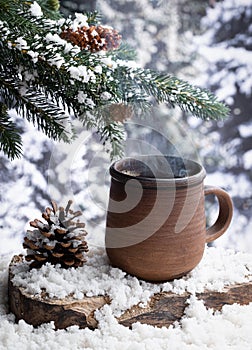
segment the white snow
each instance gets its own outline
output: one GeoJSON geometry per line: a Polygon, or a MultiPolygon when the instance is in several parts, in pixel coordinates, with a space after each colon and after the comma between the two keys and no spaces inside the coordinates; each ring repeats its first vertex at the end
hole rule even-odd
{"type": "MultiPolygon", "coordinates": [[[[86,290],[96,290],[95,295],[106,292],[113,297],[113,302],[96,311],[95,316],[98,322],[98,329],[92,331],[88,329],[79,329],[76,325],[63,330],[55,330],[53,322],[35,328],[21,319],[18,323],[14,323],[14,316],[8,313],[7,300],[7,284],[9,256],[1,257],[0,265],[0,349],[7,350],[16,349],[17,343],[20,350],[40,350],[43,343],[43,349],[57,350],[61,349],[116,350],[153,350],[181,349],[200,350],[204,349],[227,350],[251,349],[252,337],[251,329],[252,317],[252,304],[241,306],[237,304],[223,306],[222,311],[214,311],[205,307],[203,301],[198,300],[194,292],[199,291],[208,282],[208,286],[213,286],[213,290],[219,290],[225,285],[251,280],[252,274],[252,255],[225,250],[218,248],[207,248],[202,261],[194,271],[183,279],[170,282],[170,290],[180,293],[187,290],[190,284],[192,292],[187,301],[188,305],[180,322],[176,322],[168,328],[164,327],[160,328],[138,323],[132,324],[132,329],[119,325],[115,317],[115,312],[138,302],[144,302],[154,293],[165,288],[165,284],[152,284],[140,281],[125,275],[122,271],[109,267],[104,255],[101,250],[91,251],[91,261],[86,269],[77,269],[75,273],[71,271],[70,284],[65,273],[60,274],[47,267],[48,273],[36,283],[39,272],[28,280],[22,280],[24,284],[38,292],[43,281],[45,288],[54,294],[58,287],[66,292],[73,281],[76,288],[75,292],[79,297],[83,296],[79,292],[80,285],[73,279],[80,276],[79,283],[83,285],[89,280],[90,286],[85,286],[86,290]],[[94,268],[90,270],[91,264],[94,268]]],[[[27,277],[26,266],[22,265],[14,272],[27,277]]],[[[30,276],[34,273],[32,269],[30,276]]]]}
{"type": "Polygon", "coordinates": [[[43,13],[39,4],[35,1],[31,4],[30,9],[30,11],[32,15],[32,16],[37,17],[42,17],[43,15],[43,13]]]}
{"type": "Polygon", "coordinates": [[[98,65],[94,67],[94,72],[96,72],[98,74],[102,74],[102,66],[100,65],[98,65]]]}
{"type": "Polygon", "coordinates": [[[45,38],[47,42],[51,42],[61,45],[65,45],[66,41],[63,39],[57,34],[48,33],[45,37],[45,38]]]}
{"type": "Polygon", "coordinates": [[[35,269],[29,270],[29,263],[25,262],[18,264],[13,268],[14,276],[13,283],[18,286],[23,287],[29,293],[36,294],[37,298],[40,298],[40,294],[44,288],[51,298],[64,298],[72,293],[79,296],[84,294],[88,296],[108,295],[112,300],[110,307],[114,315],[118,316],[125,310],[136,304],[141,303],[144,305],[154,293],[165,291],[171,291],[178,294],[182,294],[186,291],[193,294],[202,292],[207,289],[213,291],[222,291],[224,287],[232,284],[252,281],[252,255],[244,253],[236,253],[232,250],[225,250],[222,248],[206,248],[204,256],[201,262],[193,271],[183,278],[169,282],[158,284],[147,283],[127,274],[121,270],[110,266],[103,248],[90,249],[87,262],[84,266],[77,269],[64,269],[47,264],[40,269],[35,269]]]}
{"type": "Polygon", "coordinates": [[[38,60],[39,53],[38,55],[38,53],[33,51],[34,50],[29,50],[28,49],[27,54],[32,57],[32,60],[35,64],[38,60]]]}
{"type": "Polygon", "coordinates": [[[87,16],[81,13],[75,13],[75,18],[72,23],[71,27],[74,31],[77,30],[78,27],[85,27],[89,28],[89,25],[87,21],[88,20],[87,16]]]}
{"type": "Polygon", "coordinates": [[[240,176],[234,177],[233,175],[229,174],[228,173],[224,175],[221,171],[217,171],[215,172],[207,175],[205,182],[206,185],[210,185],[217,184],[228,192],[231,197],[237,196],[238,195],[241,197],[245,197],[248,195],[252,194],[252,190],[251,185],[249,181],[247,181],[246,176],[243,174],[238,175],[240,176]]]}
{"type": "Polygon", "coordinates": [[[89,82],[90,78],[94,76],[94,73],[89,69],[86,68],[88,67],[81,65],[79,66],[70,66],[68,69],[69,72],[72,78],[78,80],[82,81],[86,83],[89,82]]]}
{"type": "Polygon", "coordinates": [[[87,94],[82,91],[79,91],[77,97],[79,103],[85,104],[91,108],[91,109],[95,107],[95,103],[93,102],[91,98],[87,97],[87,94]]]}
{"type": "Polygon", "coordinates": [[[21,37],[20,37],[15,40],[16,49],[17,47],[20,51],[23,50],[29,49],[29,47],[26,40],[21,37]]]}
{"type": "Polygon", "coordinates": [[[48,63],[53,66],[55,66],[59,69],[63,64],[64,66],[65,60],[59,53],[55,53],[54,57],[53,57],[49,59],[48,58],[48,63]]]}
{"type": "Polygon", "coordinates": [[[113,96],[108,92],[106,91],[102,93],[100,97],[101,97],[102,100],[108,100],[113,96]]]}
{"type": "Polygon", "coordinates": [[[248,150],[250,151],[245,152],[243,156],[244,168],[247,169],[251,169],[252,167],[252,150],[248,150]]]}
{"type": "Polygon", "coordinates": [[[242,124],[238,126],[239,134],[240,132],[241,137],[245,138],[251,136],[252,136],[252,123],[247,123],[249,124],[242,124]]]}
{"type": "Polygon", "coordinates": [[[70,43],[63,39],[57,34],[48,33],[45,37],[46,41],[49,43],[54,43],[54,45],[62,46],[64,47],[64,51],[65,53],[69,53],[71,51],[74,55],[74,53],[78,53],[80,50],[81,49],[77,47],[79,46],[74,46],[70,43]]]}
{"type": "Polygon", "coordinates": [[[207,15],[202,20],[202,28],[206,29],[202,35],[193,37],[193,41],[195,45],[194,50],[198,52],[201,58],[196,61],[197,68],[201,73],[195,83],[201,86],[206,86],[208,81],[213,87],[216,81],[219,86],[216,93],[220,99],[231,105],[233,104],[233,97],[236,93],[237,87],[239,87],[239,91],[248,96],[251,96],[252,88],[252,54],[250,49],[236,44],[240,40],[250,46],[250,37],[237,33],[230,41],[220,42],[216,42],[215,37],[216,33],[220,28],[222,22],[227,24],[227,27],[231,22],[231,18],[243,21],[240,16],[243,10],[245,14],[244,22],[250,17],[252,3],[251,0],[246,0],[242,1],[236,0],[229,0],[221,2],[216,2],[214,8],[208,8],[207,15]],[[216,69],[221,62],[222,68],[216,69]]]}

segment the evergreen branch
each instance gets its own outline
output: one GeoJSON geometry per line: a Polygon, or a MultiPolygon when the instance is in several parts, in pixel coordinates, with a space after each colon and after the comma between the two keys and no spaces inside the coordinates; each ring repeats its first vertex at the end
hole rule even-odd
{"type": "Polygon", "coordinates": [[[90,111],[83,113],[79,116],[79,120],[81,120],[84,126],[89,130],[94,129],[100,138],[100,142],[105,146],[111,146],[106,148],[108,153],[109,151],[111,159],[115,158],[116,156],[119,157],[123,155],[123,143],[125,139],[125,132],[124,125],[120,122],[113,120],[114,114],[113,116],[110,110],[110,106],[103,108],[97,109],[91,112],[90,111]]]}
{"type": "Polygon", "coordinates": [[[47,16],[53,19],[59,18],[60,16],[58,12],[59,8],[60,10],[60,5],[59,0],[37,0],[38,4],[40,5],[45,15],[46,11],[51,11],[49,12],[50,16],[47,16]]]}
{"type": "Polygon", "coordinates": [[[29,12],[31,2],[24,2],[20,3],[15,1],[6,1],[0,0],[0,19],[5,21],[8,25],[13,31],[13,33],[19,33],[20,37],[25,33],[29,33],[29,32],[34,34],[34,32],[39,33],[39,28],[42,29],[43,25],[42,21],[38,18],[32,17],[29,12]]]}
{"type": "Polygon", "coordinates": [[[179,106],[181,109],[203,119],[220,119],[226,117],[229,109],[223,104],[209,91],[197,88],[184,81],[172,76],[141,68],[134,68],[130,60],[134,58],[133,51],[122,45],[118,50],[119,36],[117,31],[105,29],[101,26],[91,27],[96,23],[98,17],[96,12],[84,15],[80,14],[74,19],[62,19],[58,11],[58,0],[37,0],[41,7],[33,0],[22,0],[8,1],[0,0],[0,79],[2,98],[8,108],[14,107],[25,118],[30,121],[50,137],[56,140],[63,137],[68,139],[64,123],[67,118],[64,110],[73,113],[88,129],[94,129],[100,134],[102,142],[110,141],[112,146],[111,155],[122,150],[120,144],[124,139],[123,127],[112,117],[106,113],[106,106],[113,104],[124,104],[136,112],[148,110],[154,102],[167,102],[171,107],[179,106]],[[101,49],[103,41],[110,40],[104,48],[110,51],[93,52],[101,49]]]}
{"type": "MultiPolygon", "coordinates": [[[[8,17],[3,17],[0,15],[0,18],[3,18],[9,23],[8,16],[11,16],[15,20],[19,20],[18,24],[22,27],[24,23],[26,23],[28,19],[34,22],[35,18],[32,19],[30,11],[31,6],[34,2],[34,0],[22,1],[8,1],[0,0],[0,14],[5,13],[8,17]]],[[[36,2],[39,4],[43,12],[43,17],[51,19],[56,20],[62,17],[59,11],[60,5],[59,0],[37,0],[36,2]]],[[[14,22],[12,27],[14,27],[16,22],[14,22]]],[[[38,23],[38,17],[35,22],[38,23]]]]}
{"type": "Polygon", "coordinates": [[[217,120],[226,118],[229,112],[229,108],[222,103],[218,101],[216,96],[206,89],[201,89],[192,85],[187,82],[172,76],[158,73],[150,70],[143,70],[139,69],[134,72],[134,80],[139,89],[141,89],[147,94],[156,98],[157,102],[168,102],[172,107],[179,106],[184,112],[189,112],[195,116],[202,118],[204,120],[208,120],[210,119],[217,120]]]}
{"type": "Polygon", "coordinates": [[[110,122],[112,123],[106,125],[102,130],[98,130],[101,137],[101,142],[102,140],[104,147],[108,142],[110,145],[110,151],[109,149],[111,159],[113,159],[116,157],[122,157],[123,155],[123,142],[125,139],[125,133],[124,128],[122,124],[117,122],[110,122]]]}
{"type": "Polygon", "coordinates": [[[3,80],[3,85],[6,85],[9,77],[13,77],[21,84],[21,78],[23,86],[26,86],[35,91],[43,91],[45,95],[53,101],[57,103],[58,107],[61,104],[65,108],[73,102],[72,98],[76,93],[76,89],[69,89],[71,83],[69,78],[64,69],[59,70],[54,67],[49,65],[46,60],[40,60],[35,64],[32,59],[26,52],[22,52],[19,50],[12,49],[10,50],[6,44],[0,42],[0,66],[5,75],[1,79],[7,78],[6,84],[3,80]],[[26,79],[30,76],[30,80],[26,79]]]}
{"type": "Polygon", "coordinates": [[[0,73],[0,78],[1,94],[4,101],[8,108],[15,108],[17,112],[21,113],[21,115],[36,126],[49,137],[55,140],[65,139],[65,141],[70,140],[66,130],[66,125],[62,124],[69,118],[65,115],[64,111],[54,104],[47,100],[45,96],[36,92],[27,90],[25,94],[22,94],[20,83],[18,80],[7,77],[0,73]]]}
{"type": "Polygon", "coordinates": [[[10,119],[7,113],[7,106],[0,102],[0,151],[3,151],[7,156],[9,158],[12,160],[15,158],[20,158],[22,154],[22,142],[20,134],[18,129],[14,122],[10,120],[10,119]]]}
{"type": "Polygon", "coordinates": [[[88,23],[91,25],[95,25],[99,22],[101,21],[102,17],[98,12],[99,11],[95,11],[91,12],[86,12],[86,13],[88,17],[88,23]]]}
{"type": "Polygon", "coordinates": [[[70,68],[75,68],[77,71],[81,65],[81,68],[86,67],[91,71],[100,63],[97,55],[87,52],[72,55],[71,53],[62,53],[62,47],[56,44],[52,45],[45,41],[45,35],[40,37],[38,41],[34,40],[33,34],[29,32],[29,36],[26,41],[32,43],[31,49],[38,47],[37,54],[37,61],[30,55],[28,49],[16,49],[15,44],[16,36],[9,37],[8,43],[4,41],[0,42],[0,59],[5,71],[9,70],[9,76],[17,76],[21,73],[25,75],[22,78],[25,83],[35,90],[40,89],[44,91],[45,95],[56,101],[58,105],[63,104],[64,108],[71,108],[75,111],[79,110],[77,96],[79,91],[85,91],[95,103],[100,104],[100,95],[107,85],[106,82],[102,82],[101,79],[106,78],[106,74],[102,77],[97,76],[95,82],[89,84],[81,82],[81,79],[76,79],[71,76],[70,72],[70,68]],[[58,68],[57,65],[57,54],[61,55],[65,63],[58,68]],[[53,50],[44,51],[48,44],[53,50]],[[96,87],[100,85],[99,91],[96,87]],[[12,48],[9,47],[11,42],[12,48]],[[92,66],[89,65],[91,60],[92,66]],[[28,82],[27,76],[30,77],[28,82]]]}
{"type": "Polygon", "coordinates": [[[30,90],[24,97],[21,97],[21,102],[25,106],[25,110],[22,105],[21,107],[26,113],[26,117],[28,121],[32,121],[33,125],[37,125],[38,129],[45,133],[49,138],[56,140],[62,140],[69,141],[69,136],[67,132],[67,125],[64,125],[68,118],[63,110],[54,104],[49,102],[44,95],[40,95],[30,90]]]}
{"type": "MultiPolygon", "coordinates": [[[[167,102],[173,107],[177,105],[184,111],[189,112],[203,119],[219,119],[223,118],[227,115],[228,111],[227,107],[220,103],[215,96],[208,91],[197,88],[184,81],[172,76],[158,73],[150,70],[136,69],[130,68],[126,65],[120,64],[118,68],[110,71],[116,79],[114,83],[107,83],[107,75],[105,75],[93,84],[81,84],[75,81],[74,84],[68,71],[69,67],[78,67],[84,64],[92,70],[94,68],[95,59],[99,65],[99,58],[94,54],[84,52],[80,55],[72,57],[71,54],[62,54],[63,47],[59,45],[55,44],[52,51],[48,53],[40,53],[45,60],[39,60],[36,65],[39,83],[43,85],[46,89],[45,93],[55,97],[58,102],[59,98],[76,111],[78,111],[78,107],[76,107],[76,94],[78,94],[78,88],[88,94],[95,104],[99,106],[100,102],[100,95],[103,91],[101,87],[105,85],[114,98],[114,102],[123,101],[128,103],[133,100],[132,96],[137,97],[137,102],[141,106],[148,106],[146,102],[150,96],[155,98],[157,102],[167,102]],[[65,61],[58,70],[54,65],[57,64],[57,54],[65,61]],[[48,63],[51,60],[54,60],[50,68],[48,63]],[[89,65],[93,59],[93,68],[89,65]],[[45,75],[45,67],[47,71],[45,75]],[[62,89],[58,88],[62,85],[62,89]]],[[[115,59],[115,56],[123,52],[119,49],[109,55],[115,59]]],[[[43,42],[42,48],[48,44],[43,42]]]]}
{"type": "Polygon", "coordinates": [[[114,52],[111,53],[113,58],[114,55],[116,59],[123,60],[129,60],[129,61],[133,60],[133,61],[137,60],[137,54],[135,50],[130,47],[127,43],[122,43],[118,49],[114,52]]]}

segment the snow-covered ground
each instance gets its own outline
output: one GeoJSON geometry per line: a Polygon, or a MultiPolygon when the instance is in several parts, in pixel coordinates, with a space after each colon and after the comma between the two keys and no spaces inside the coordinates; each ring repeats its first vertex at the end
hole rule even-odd
{"type": "Polygon", "coordinates": [[[63,272],[47,264],[41,271],[35,270],[27,271],[26,263],[13,267],[16,276],[14,283],[25,288],[39,297],[42,288],[46,288],[51,297],[55,296],[60,298],[73,292],[78,300],[83,291],[89,295],[109,295],[112,299],[112,303],[103,307],[96,312],[95,316],[98,322],[98,329],[93,331],[88,329],[79,329],[76,325],[63,330],[54,331],[54,322],[35,328],[22,320],[15,324],[13,315],[7,313],[7,272],[9,257],[2,258],[0,265],[0,350],[11,350],[16,348],[17,344],[20,350],[87,349],[103,350],[108,349],[114,350],[125,349],[139,350],[196,349],[244,350],[251,349],[252,337],[251,333],[252,311],[252,304],[241,306],[237,304],[224,306],[221,312],[206,308],[203,302],[197,299],[195,292],[201,292],[206,288],[211,290],[222,291],[225,286],[252,280],[252,255],[219,248],[207,248],[201,262],[195,270],[181,279],[159,284],[153,284],[140,281],[136,277],[127,276],[120,270],[109,266],[103,250],[99,248],[90,251],[89,262],[82,268],[63,272]],[[132,324],[132,329],[119,325],[115,317],[120,315],[124,310],[140,302],[143,307],[152,295],[161,291],[172,291],[178,294],[188,291],[190,295],[187,301],[188,305],[181,320],[168,328],[159,328],[138,323],[132,324]]]}

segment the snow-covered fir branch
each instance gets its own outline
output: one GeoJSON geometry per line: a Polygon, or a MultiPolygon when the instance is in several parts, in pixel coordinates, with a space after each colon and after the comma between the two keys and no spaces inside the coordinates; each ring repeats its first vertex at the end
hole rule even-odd
{"type": "MultiPolygon", "coordinates": [[[[19,113],[25,118],[30,115],[29,119],[51,138],[51,126],[45,121],[50,119],[50,114],[54,113],[56,122],[61,122],[62,110],[66,109],[77,118],[81,119],[86,127],[92,127],[100,133],[102,142],[111,142],[113,150],[121,150],[120,143],[124,138],[116,126],[118,120],[114,121],[114,115],[108,115],[107,110],[104,117],[103,108],[117,103],[132,106],[134,111],[147,107],[150,103],[150,98],[154,97],[157,102],[164,102],[173,107],[177,105],[182,109],[204,119],[226,118],[229,109],[216,99],[214,95],[209,92],[198,89],[186,82],[171,76],[165,73],[161,74],[138,67],[132,62],[124,58],[125,50],[120,50],[121,35],[111,27],[101,25],[97,22],[95,14],[84,14],[76,13],[74,18],[63,19],[58,12],[45,12],[40,5],[45,0],[27,2],[23,0],[15,2],[1,0],[0,20],[1,38],[0,43],[1,47],[0,62],[1,69],[0,80],[4,93],[3,101],[9,109],[13,106],[14,99],[21,102],[17,104],[19,113]],[[38,122],[39,115],[38,108],[43,109],[43,113],[48,115],[43,124],[38,122]],[[87,112],[91,112],[96,116],[101,115],[90,122],[87,112]],[[44,102],[33,106],[44,96],[44,102]],[[8,77],[15,79],[14,84],[8,77]]],[[[57,139],[62,133],[62,128],[53,130],[58,134],[57,139]]],[[[70,115],[64,117],[71,121],[70,115]]]]}

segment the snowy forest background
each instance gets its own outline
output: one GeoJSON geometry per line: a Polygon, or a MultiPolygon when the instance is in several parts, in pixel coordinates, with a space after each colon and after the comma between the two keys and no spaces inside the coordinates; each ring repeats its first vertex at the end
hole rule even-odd
{"type": "MultiPolygon", "coordinates": [[[[223,122],[204,122],[188,115],[184,115],[177,109],[173,110],[163,106],[154,111],[155,119],[144,121],[131,120],[127,128],[129,141],[126,145],[126,155],[131,154],[133,150],[142,153],[151,145],[166,153],[167,143],[173,143],[175,151],[198,160],[205,166],[208,174],[205,183],[221,186],[229,192],[234,202],[234,216],[230,229],[213,244],[252,253],[252,118],[252,0],[226,0],[222,1],[182,0],[116,0],[78,1],[62,1],[62,10],[67,15],[71,12],[97,9],[101,15],[103,24],[111,25],[121,33],[124,41],[137,50],[138,62],[141,66],[167,72],[201,87],[210,89],[231,108],[230,118],[223,122]]],[[[82,209],[91,244],[103,245],[107,198],[109,187],[108,169],[111,161],[94,134],[80,129],[78,138],[72,145],[56,144],[12,112],[22,132],[24,154],[21,159],[10,161],[1,154],[0,220],[1,234],[0,254],[22,251],[22,239],[30,220],[41,217],[41,211],[48,205],[51,197],[63,205],[69,197],[82,209]]],[[[216,204],[208,201],[206,207],[209,222],[213,221],[216,214],[216,204]]]]}

